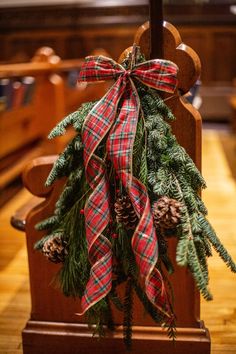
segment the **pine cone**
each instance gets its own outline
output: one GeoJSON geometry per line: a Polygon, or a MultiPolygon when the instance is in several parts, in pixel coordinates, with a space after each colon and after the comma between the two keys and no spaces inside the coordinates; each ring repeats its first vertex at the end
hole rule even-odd
{"type": "Polygon", "coordinates": [[[42,250],[42,252],[51,262],[56,263],[64,262],[65,261],[65,257],[68,253],[66,248],[67,244],[62,238],[62,235],[58,234],[56,234],[56,235],[48,239],[44,244],[42,250]]]}
{"type": "Polygon", "coordinates": [[[117,199],[114,205],[115,209],[116,217],[117,222],[122,224],[128,229],[135,229],[136,226],[138,222],[138,218],[133,207],[130,199],[128,195],[122,195],[117,198],[117,199]]]}
{"type": "Polygon", "coordinates": [[[153,206],[153,212],[154,224],[156,228],[171,229],[175,228],[179,222],[180,221],[181,207],[181,203],[174,199],[172,199],[166,196],[162,196],[153,206]]]}

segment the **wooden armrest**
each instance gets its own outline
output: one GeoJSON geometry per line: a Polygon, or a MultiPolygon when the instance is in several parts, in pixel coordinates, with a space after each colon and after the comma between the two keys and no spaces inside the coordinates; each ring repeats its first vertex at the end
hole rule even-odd
{"type": "Polygon", "coordinates": [[[21,231],[25,231],[26,223],[26,219],[28,214],[34,207],[38,205],[42,202],[43,198],[35,197],[36,196],[32,197],[31,198],[31,199],[24,204],[17,210],[16,211],[14,215],[12,216],[10,221],[12,226],[16,229],[21,231]]]}
{"type": "Polygon", "coordinates": [[[15,212],[10,221],[12,226],[16,229],[22,231],[26,231],[26,220],[29,213],[32,209],[41,204],[44,199],[53,191],[54,187],[45,187],[45,182],[48,175],[54,163],[57,158],[57,155],[47,156],[39,157],[29,162],[24,171],[23,176],[23,184],[33,195],[28,202],[27,202],[15,212]]]}

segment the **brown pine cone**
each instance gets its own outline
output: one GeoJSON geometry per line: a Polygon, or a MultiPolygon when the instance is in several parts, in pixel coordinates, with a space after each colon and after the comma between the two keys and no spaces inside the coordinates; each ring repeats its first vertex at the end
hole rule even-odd
{"type": "Polygon", "coordinates": [[[172,199],[166,196],[162,196],[153,206],[153,212],[154,224],[156,228],[171,229],[175,228],[179,222],[180,221],[181,209],[181,203],[174,199],[172,199]]]}
{"type": "Polygon", "coordinates": [[[138,218],[136,214],[130,199],[128,195],[122,195],[117,198],[117,199],[114,205],[115,209],[116,217],[117,222],[122,224],[128,229],[135,229],[136,226],[138,222],[138,218]]]}
{"type": "Polygon", "coordinates": [[[48,239],[44,244],[42,250],[42,252],[51,262],[56,263],[64,262],[67,254],[67,243],[62,239],[62,235],[58,234],[56,234],[56,235],[48,239]]]}

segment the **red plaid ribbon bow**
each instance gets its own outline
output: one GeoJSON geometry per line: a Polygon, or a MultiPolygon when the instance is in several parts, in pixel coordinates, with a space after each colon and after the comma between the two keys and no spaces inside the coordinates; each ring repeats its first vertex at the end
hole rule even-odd
{"type": "Polygon", "coordinates": [[[132,246],[136,261],[140,271],[140,275],[144,277],[146,295],[153,304],[166,315],[170,318],[170,308],[162,277],[156,266],[158,258],[158,244],[154,226],[150,203],[146,187],[136,178],[132,174],[132,153],[139,113],[140,101],[132,78],[138,79],[146,85],[161,91],[173,93],[176,87],[177,81],[176,76],[178,67],[173,63],[166,60],[151,60],[133,66],[131,70],[127,70],[121,65],[109,58],[101,56],[88,56],[80,72],[79,80],[89,82],[94,81],[116,79],[115,83],[106,94],[94,107],[87,116],[83,126],[82,137],[84,148],[84,160],[87,180],[93,191],[88,200],[84,210],[88,251],[91,264],[91,273],[81,303],[83,313],[109,293],[112,283],[112,253],[110,241],[102,234],[110,221],[110,207],[109,184],[105,162],[96,153],[96,149],[106,136],[106,146],[107,154],[130,198],[134,208],[139,218],[139,222],[132,237],[132,246]]]}

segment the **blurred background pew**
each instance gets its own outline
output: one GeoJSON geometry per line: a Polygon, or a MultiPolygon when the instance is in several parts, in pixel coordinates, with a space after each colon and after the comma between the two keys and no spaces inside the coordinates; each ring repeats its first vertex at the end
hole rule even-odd
{"type": "MultiPolygon", "coordinates": [[[[79,71],[84,59],[61,60],[50,47],[43,47],[37,50],[31,61],[25,63],[9,64],[4,64],[0,65],[0,132],[1,136],[0,153],[0,205],[2,195],[2,203],[15,193],[18,186],[17,179],[21,174],[27,162],[36,157],[42,155],[61,152],[65,144],[72,136],[73,132],[55,140],[49,143],[47,139],[48,134],[58,121],[71,112],[75,111],[83,102],[93,100],[97,98],[104,92],[108,85],[107,83],[100,83],[93,85],[77,85],[79,71]]],[[[92,53],[109,55],[103,50],[96,50],[92,53]]]]}

